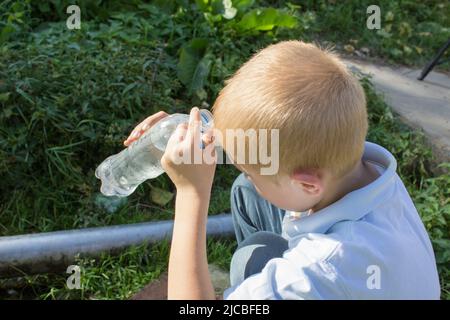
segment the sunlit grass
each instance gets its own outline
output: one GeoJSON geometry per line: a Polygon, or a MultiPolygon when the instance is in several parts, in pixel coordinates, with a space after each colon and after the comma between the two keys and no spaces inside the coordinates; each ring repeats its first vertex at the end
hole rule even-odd
{"type": "MultiPolygon", "coordinates": [[[[289,30],[275,30],[262,34],[239,35],[229,29],[209,25],[199,11],[178,10],[170,16],[153,7],[135,13],[126,11],[114,18],[85,21],[81,31],[67,32],[64,22],[57,22],[14,37],[0,47],[0,225],[0,235],[8,235],[169,219],[173,217],[173,201],[163,205],[153,202],[150,191],[154,188],[175,192],[166,174],[141,185],[114,214],[96,205],[100,182],[94,176],[95,167],[107,156],[121,150],[123,140],[136,123],[155,111],[186,112],[192,106],[207,102],[211,104],[227,78],[258,49],[272,42],[284,39],[326,40],[344,44],[353,38],[356,48],[368,45],[374,55],[394,61],[419,65],[432,56],[443,38],[448,36],[448,2],[433,1],[426,9],[420,2],[414,7],[400,8],[397,2],[382,1],[381,6],[393,12],[391,38],[383,38],[356,26],[365,21],[364,2],[305,1],[295,13],[300,22],[298,28],[289,30]],[[178,51],[195,36],[207,38],[209,54],[214,57],[209,75],[205,78],[204,101],[189,93],[177,77],[178,51]],[[417,34],[427,28],[436,28],[433,37],[417,34]],[[423,21],[432,21],[434,25],[423,25],[423,21]],[[409,35],[405,21],[413,30],[409,35]],[[405,45],[414,49],[410,54],[405,45]],[[415,45],[424,50],[420,54],[415,45]]],[[[434,175],[432,155],[422,134],[402,125],[367,81],[363,80],[368,100],[370,127],[368,140],[381,144],[393,153],[399,163],[398,172],[412,196],[432,240],[439,265],[443,297],[450,299],[450,241],[448,236],[450,211],[450,179],[448,174],[434,175]]],[[[23,278],[15,293],[18,297],[56,299],[68,298],[97,299],[126,299],[167,269],[168,243],[153,246],[132,248],[117,256],[105,255],[99,259],[78,261],[84,266],[83,287],[81,291],[67,290],[65,286],[66,274],[30,276],[23,278]]],[[[230,166],[220,165],[217,170],[209,213],[215,214],[229,211],[230,186],[239,172],[230,166]]],[[[223,268],[228,267],[235,243],[231,241],[209,241],[209,259],[223,268]]],[[[267,5],[280,5],[279,1],[265,1],[267,5]]],[[[13,296],[2,290],[0,296],[13,296]]]]}

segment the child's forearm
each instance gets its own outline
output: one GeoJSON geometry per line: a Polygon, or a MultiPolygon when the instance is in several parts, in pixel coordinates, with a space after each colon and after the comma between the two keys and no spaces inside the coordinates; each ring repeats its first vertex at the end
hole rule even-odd
{"type": "Polygon", "coordinates": [[[208,269],[206,246],[206,229],[207,217],[210,195],[209,193],[203,194],[178,190],[176,199],[174,224],[169,263],[168,288],[168,299],[215,299],[214,289],[210,277],[208,269]]]}

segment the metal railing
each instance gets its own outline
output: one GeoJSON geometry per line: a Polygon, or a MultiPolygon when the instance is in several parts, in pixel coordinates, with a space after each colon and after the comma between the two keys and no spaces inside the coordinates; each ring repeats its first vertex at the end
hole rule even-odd
{"type": "MultiPolygon", "coordinates": [[[[117,252],[131,246],[160,241],[164,239],[170,239],[173,227],[173,220],[151,222],[112,226],[51,232],[0,237],[0,277],[9,277],[26,274],[42,273],[64,269],[73,262],[77,255],[83,256],[97,256],[105,252],[117,252]]],[[[220,214],[208,217],[207,230],[207,236],[231,236],[235,234],[230,214],[220,214]]]]}

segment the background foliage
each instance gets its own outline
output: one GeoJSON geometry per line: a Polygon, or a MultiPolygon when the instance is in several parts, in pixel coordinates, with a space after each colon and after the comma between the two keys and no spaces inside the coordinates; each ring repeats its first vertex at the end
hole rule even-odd
{"type": "MultiPolygon", "coordinates": [[[[367,1],[237,1],[200,0],[194,1],[76,1],[82,12],[82,30],[68,30],[65,25],[67,1],[52,0],[44,2],[6,1],[0,5],[0,235],[7,235],[127,223],[171,218],[173,210],[173,187],[165,175],[141,185],[133,195],[121,202],[114,202],[99,195],[99,184],[94,175],[95,168],[105,157],[121,150],[123,140],[137,122],[156,111],[187,112],[193,104],[207,106],[213,103],[225,80],[258,49],[285,38],[336,44],[337,48],[348,53],[362,52],[369,57],[419,66],[429,59],[450,35],[450,4],[444,1],[378,1],[382,11],[382,30],[374,31],[365,29],[367,1]]],[[[376,95],[368,80],[362,79],[368,98],[370,121],[369,140],[379,143],[393,152],[399,163],[399,173],[409,190],[432,239],[439,265],[443,297],[450,298],[450,242],[449,238],[450,184],[448,165],[442,164],[445,174],[433,175],[432,155],[421,133],[413,131],[399,122],[380,97],[376,95]]],[[[118,256],[104,256],[98,260],[80,259],[84,271],[81,291],[65,290],[65,275],[24,276],[13,291],[6,289],[0,291],[6,297],[51,298],[127,298],[166,269],[168,248],[166,242],[157,246],[132,248],[118,256]]],[[[238,171],[228,166],[218,166],[210,209],[211,214],[229,211],[229,188],[238,171]]],[[[209,242],[209,260],[227,269],[235,242],[222,240],[209,242]]],[[[448,63],[440,68],[448,71],[448,63]]]]}

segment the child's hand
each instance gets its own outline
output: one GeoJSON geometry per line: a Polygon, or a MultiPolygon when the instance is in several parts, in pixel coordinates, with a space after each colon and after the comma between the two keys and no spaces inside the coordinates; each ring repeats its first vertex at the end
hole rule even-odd
{"type": "Polygon", "coordinates": [[[198,108],[195,107],[191,110],[189,124],[180,124],[169,140],[164,154],[161,160],[162,167],[176,186],[178,193],[187,193],[204,197],[209,197],[211,190],[216,164],[216,155],[214,150],[214,146],[212,132],[207,132],[202,135],[200,131],[201,127],[200,113],[198,108]],[[202,150],[202,141],[204,147],[202,150]]]}
{"type": "Polygon", "coordinates": [[[124,145],[128,147],[131,143],[139,139],[143,133],[155,124],[160,120],[165,117],[169,115],[163,111],[159,111],[159,112],[152,115],[148,117],[135,127],[129,136],[124,142],[124,145]]]}

